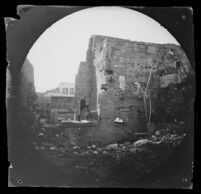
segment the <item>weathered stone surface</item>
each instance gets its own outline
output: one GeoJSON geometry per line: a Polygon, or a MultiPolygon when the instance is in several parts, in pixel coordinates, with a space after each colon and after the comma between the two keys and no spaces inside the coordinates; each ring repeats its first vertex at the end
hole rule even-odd
{"type": "Polygon", "coordinates": [[[33,87],[34,85],[34,70],[33,66],[27,58],[26,58],[23,65],[21,69],[21,73],[23,74],[23,79],[24,79],[23,81],[25,82],[32,83],[33,87]]]}
{"type": "MultiPolygon", "coordinates": [[[[149,132],[147,128],[149,123],[173,122],[176,117],[185,120],[185,111],[190,99],[192,100],[193,94],[186,98],[184,93],[189,91],[189,86],[192,90],[192,84],[191,79],[194,75],[189,62],[183,50],[179,46],[171,44],[156,44],[140,42],[136,42],[109,37],[101,36],[94,36],[90,39],[86,63],[81,63],[77,78],[78,82],[77,85],[78,89],[77,93],[79,93],[78,98],[83,94],[87,96],[89,100],[90,109],[96,111],[100,119],[100,128],[94,132],[93,141],[99,141],[103,143],[111,143],[123,138],[133,133],[149,132]],[[114,124],[115,117],[123,120],[125,125],[114,124]],[[188,98],[188,102],[185,101],[188,98]],[[181,85],[183,85],[183,90],[181,85]]],[[[156,130],[151,128],[152,133],[156,130]]]]}
{"type": "Polygon", "coordinates": [[[66,137],[66,141],[68,141],[71,145],[75,145],[85,147],[88,145],[93,143],[93,139],[95,131],[98,130],[98,123],[94,122],[90,122],[88,123],[67,123],[64,125],[60,126],[64,132],[64,136],[66,137]]]}

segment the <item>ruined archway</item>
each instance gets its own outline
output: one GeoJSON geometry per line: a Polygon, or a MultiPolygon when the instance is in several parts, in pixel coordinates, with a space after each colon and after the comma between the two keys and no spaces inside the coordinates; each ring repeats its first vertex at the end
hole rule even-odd
{"type": "MultiPolygon", "coordinates": [[[[26,42],[24,49],[23,52],[19,52],[19,55],[12,55],[13,50],[14,51],[16,51],[15,47],[12,47],[12,48],[8,46],[11,50],[8,49],[8,53],[11,53],[9,58],[9,54],[8,56],[8,60],[10,61],[10,69],[12,77],[15,80],[12,85],[14,89],[13,96],[14,97],[13,99],[14,105],[17,101],[17,98],[20,97],[16,95],[20,85],[18,81],[19,71],[21,64],[23,64],[24,59],[28,51],[31,47],[33,43],[41,33],[40,32],[43,32],[45,28],[44,26],[43,26],[40,31],[37,32],[36,35],[33,36],[33,35],[30,36],[30,40],[29,37],[24,43],[26,42]],[[34,36],[35,38],[35,39],[33,38],[34,36]],[[29,44],[27,45],[26,45],[27,43],[29,44]],[[16,65],[11,65],[14,64],[16,65]],[[28,39],[28,42],[27,41],[28,39]],[[19,57],[20,56],[22,57],[19,57]]],[[[47,27],[48,27],[57,20],[63,17],[67,14],[67,11],[64,7],[63,14],[61,11],[59,14],[55,14],[54,16],[50,14],[49,15],[53,16],[53,18],[51,18],[51,22],[47,22],[49,23],[44,25],[47,27]]],[[[50,8],[48,11],[48,7],[47,10],[44,12],[42,13],[48,14],[49,11],[51,12],[52,11],[56,13],[55,8],[50,8]]],[[[12,30],[11,31],[11,33],[9,33],[9,28],[8,26],[8,31],[9,37],[8,35],[8,40],[13,40],[9,38],[12,37],[12,30]]],[[[81,9],[83,8],[74,8],[77,10],[81,9]]],[[[21,135],[25,134],[24,133],[24,131],[22,131],[21,135]]],[[[71,9],[71,13],[74,11],[76,11],[71,9]]],[[[24,141],[27,142],[22,145],[24,145],[27,143],[28,143],[28,141],[24,141]]],[[[10,26],[10,29],[13,29],[12,28],[12,26],[10,26]]],[[[19,146],[19,151],[21,147],[22,146],[19,146]]],[[[30,12],[27,12],[27,14],[30,14],[30,12]]],[[[26,21],[26,18],[23,19],[26,21]]],[[[22,35],[24,35],[23,32],[22,35]]],[[[21,41],[20,38],[19,41],[21,41]]],[[[9,102],[8,105],[9,107],[9,102]]],[[[42,7],[41,9],[43,9],[42,7]]],[[[9,46],[9,43],[8,44],[9,46]]]]}

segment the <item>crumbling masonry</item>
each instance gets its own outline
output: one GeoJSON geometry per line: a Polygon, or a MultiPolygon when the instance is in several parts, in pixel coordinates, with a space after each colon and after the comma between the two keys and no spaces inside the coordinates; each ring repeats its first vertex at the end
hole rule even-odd
{"type": "Polygon", "coordinates": [[[192,77],[193,73],[189,61],[181,47],[173,44],[155,44],[151,43],[137,42],[115,38],[102,36],[91,36],[87,53],[86,62],[81,62],[76,78],[75,95],[75,104],[77,104],[82,96],[86,95],[88,98],[90,110],[98,115],[99,121],[99,125],[92,134],[94,141],[99,141],[103,143],[113,142],[126,137],[132,134],[145,133],[153,133],[157,123],[168,122],[173,122],[175,119],[180,120],[185,118],[176,118],[182,115],[187,107],[188,102],[186,102],[184,94],[189,88],[187,85],[180,87],[189,77],[192,77]],[[120,118],[124,122],[118,123],[114,122],[115,118],[120,118]],[[148,132],[148,129],[153,130],[148,132]]]}

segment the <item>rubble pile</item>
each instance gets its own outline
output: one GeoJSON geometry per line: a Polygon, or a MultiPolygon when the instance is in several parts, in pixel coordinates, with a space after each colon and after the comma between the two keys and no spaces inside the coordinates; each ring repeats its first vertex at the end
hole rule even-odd
{"type": "MultiPolygon", "coordinates": [[[[158,145],[168,145],[174,146],[178,145],[186,134],[181,135],[173,134],[166,134],[168,135],[160,136],[154,136],[154,135],[149,139],[141,139],[132,143],[131,142],[119,143],[110,144],[105,146],[101,146],[94,144],[90,146],[84,147],[80,147],[76,145],[69,145],[69,147],[67,147],[63,145],[58,142],[55,145],[55,142],[48,143],[47,141],[42,141],[41,143],[37,142],[39,143],[34,142],[34,145],[38,145],[35,148],[44,147],[52,149],[54,146],[56,150],[63,150],[68,151],[75,154],[85,155],[90,154],[111,154],[115,152],[121,151],[122,153],[125,152],[134,152],[134,150],[141,149],[148,149],[151,147],[158,145]],[[39,147],[38,143],[39,144],[41,145],[39,147]]],[[[57,137],[59,142],[60,139],[61,141],[59,134],[56,134],[54,138],[53,137],[54,141],[57,137]]],[[[37,135],[41,136],[44,134],[40,133],[37,135]]],[[[42,140],[45,140],[45,136],[44,139],[42,140]]]]}
{"type": "Polygon", "coordinates": [[[164,136],[153,136],[148,139],[141,139],[135,142],[115,143],[104,146],[93,144],[84,148],[74,145],[69,146],[65,146],[58,144],[48,142],[34,143],[35,148],[41,152],[45,157],[48,161],[57,166],[62,172],[67,173],[71,173],[73,174],[77,172],[82,173],[82,177],[90,176],[91,181],[95,180],[98,176],[98,181],[105,180],[109,181],[111,180],[113,181],[117,179],[119,181],[125,177],[133,176],[131,178],[135,178],[149,172],[161,164],[174,150],[181,142],[185,135],[168,134],[164,136]]]}

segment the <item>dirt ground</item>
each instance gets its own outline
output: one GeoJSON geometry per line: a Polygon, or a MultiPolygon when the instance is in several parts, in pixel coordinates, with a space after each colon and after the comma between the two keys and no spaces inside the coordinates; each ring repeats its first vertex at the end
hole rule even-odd
{"type": "Polygon", "coordinates": [[[161,165],[164,161],[168,159],[174,151],[180,144],[185,135],[171,134],[169,133],[165,135],[156,137],[155,135],[148,139],[143,139],[132,142],[116,143],[103,146],[95,144],[82,148],[75,145],[65,144],[65,140],[62,139],[61,134],[57,134],[53,136],[48,136],[43,133],[39,133],[33,144],[35,148],[48,163],[57,167],[60,172],[70,177],[72,183],[76,183],[77,185],[94,186],[92,187],[101,186],[110,186],[118,184],[128,184],[137,178],[145,175],[152,171],[161,165]]]}

